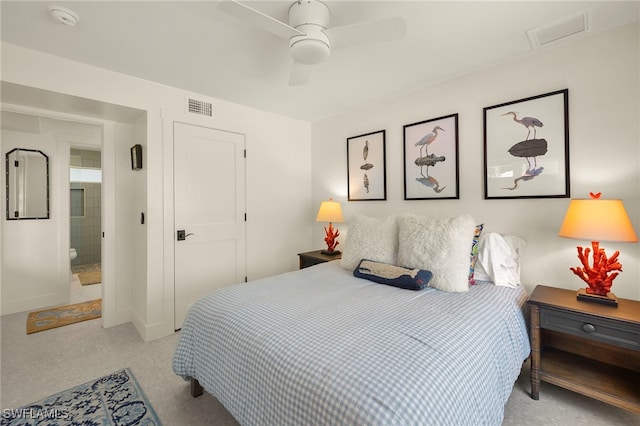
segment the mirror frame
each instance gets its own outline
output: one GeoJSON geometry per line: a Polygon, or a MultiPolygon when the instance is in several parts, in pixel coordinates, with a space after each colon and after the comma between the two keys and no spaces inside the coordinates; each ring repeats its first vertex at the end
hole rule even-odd
{"type": "Polygon", "coordinates": [[[6,220],[31,220],[50,219],[50,189],[49,166],[49,157],[43,152],[39,150],[18,148],[14,148],[6,153],[5,160],[5,180],[6,202],[6,220]],[[46,216],[35,216],[11,217],[9,208],[10,200],[10,185],[9,172],[11,168],[9,163],[10,161],[9,156],[16,151],[25,151],[39,154],[43,156],[45,160],[46,174],[45,173],[46,195],[46,216]]]}

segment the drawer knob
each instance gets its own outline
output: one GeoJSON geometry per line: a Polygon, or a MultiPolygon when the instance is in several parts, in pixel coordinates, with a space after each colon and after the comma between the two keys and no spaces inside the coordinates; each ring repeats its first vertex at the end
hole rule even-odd
{"type": "Polygon", "coordinates": [[[587,323],[584,323],[582,327],[583,331],[584,331],[587,333],[591,333],[595,331],[595,326],[591,324],[587,323]]]}

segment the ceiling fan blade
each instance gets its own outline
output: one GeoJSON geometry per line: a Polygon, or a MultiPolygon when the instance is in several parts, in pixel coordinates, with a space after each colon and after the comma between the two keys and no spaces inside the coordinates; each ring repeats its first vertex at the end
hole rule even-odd
{"type": "Polygon", "coordinates": [[[406,23],[404,17],[394,17],[375,21],[347,25],[343,26],[329,28],[323,31],[330,39],[332,49],[337,49],[350,46],[368,44],[395,40],[403,38],[406,32],[406,23]]]}
{"type": "Polygon", "coordinates": [[[294,86],[303,85],[307,83],[310,79],[311,71],[312,66],[304,64],[294,61],[292,66],[289,83],[289,86],[294,86]]]}
{"type": "Polygon", "coordinates": [[[219,3],[217,7],[220,10],[244,21],[254,26],[288,40],[290,37],[298,35],[305,35],[304,33],[274,18],[248,6],[235,0],[224,0],[219,3]]]}

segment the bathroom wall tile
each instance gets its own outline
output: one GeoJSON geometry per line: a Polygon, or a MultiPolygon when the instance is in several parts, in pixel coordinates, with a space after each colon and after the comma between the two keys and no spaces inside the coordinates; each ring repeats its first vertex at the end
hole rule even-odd
{"type": "MultiPolygon", "coordinates": [[[[79,183],[73,182],[70,187],[84,189],[84,216],[71,218],[71,244],[78,252],[78,257],[71,264],[78,265],[99,263],[101,259],[101,183],[79,183]]],[[[97,168],[101,168],[101,153],[98,151],[72,149],[71,154],[73,157],[71,165],[82,167],[97,168]]]]}

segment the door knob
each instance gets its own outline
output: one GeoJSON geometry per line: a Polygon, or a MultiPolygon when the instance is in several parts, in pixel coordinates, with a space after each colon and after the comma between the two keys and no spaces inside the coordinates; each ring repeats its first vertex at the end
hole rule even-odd
{"type": "Polygon", "coordinates": [[[177,233],[177,239],[178,241],[182,241],[186,240],[186,236],[187,237],[195,234],[191,233],[186,233],[186,231],[184,230],[178,230],[177,233]]]}

